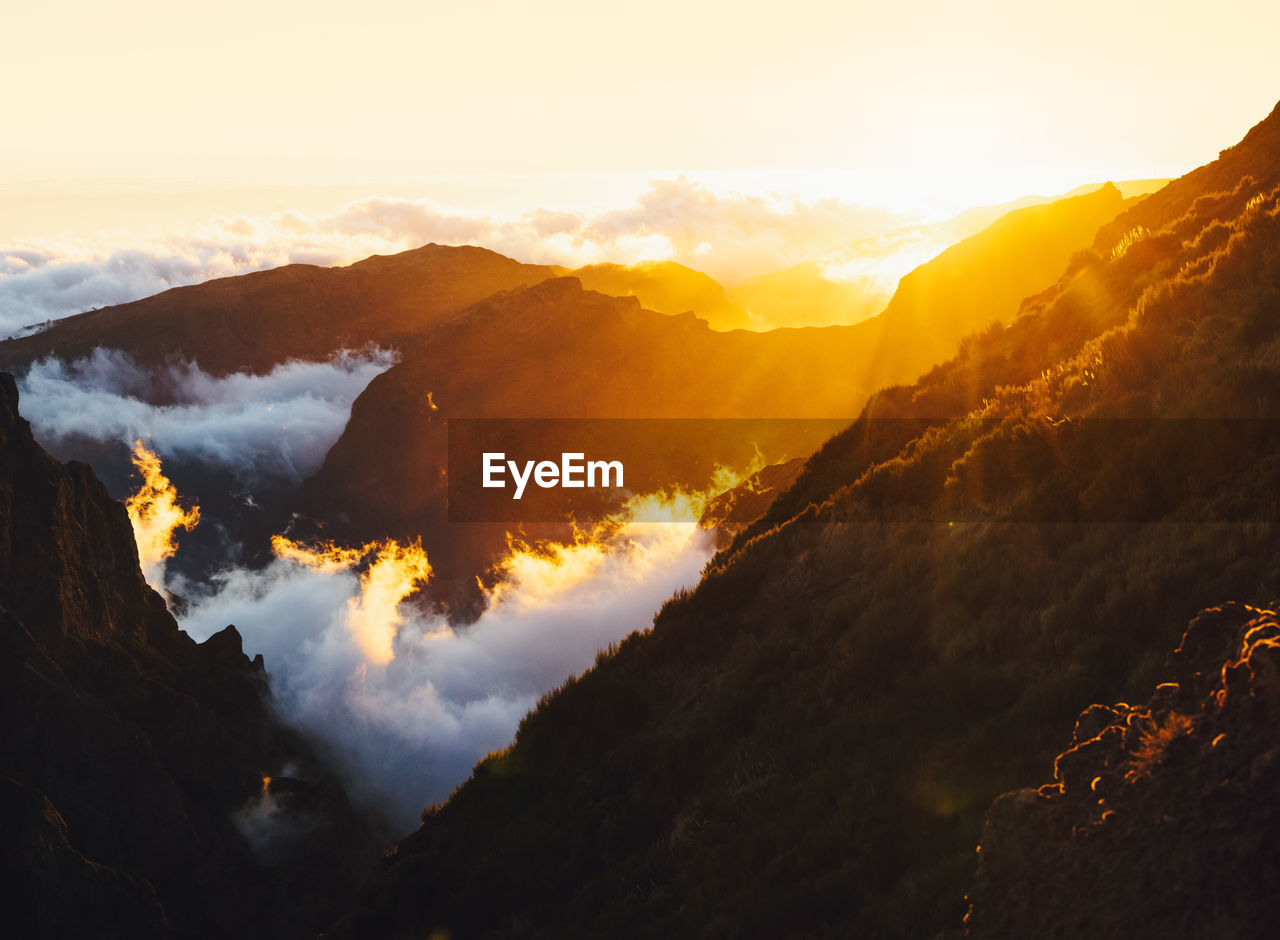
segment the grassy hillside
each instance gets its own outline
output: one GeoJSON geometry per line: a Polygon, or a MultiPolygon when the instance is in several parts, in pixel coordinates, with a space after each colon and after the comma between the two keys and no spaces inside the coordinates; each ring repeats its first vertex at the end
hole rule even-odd
{"type": "Polygon", "coordinates": [[[698,590],[669,602],[646,634],[636,634],[546,699],[523,721],[514,746],[479,763],[472,777],[389,857],[384,875],[336,930],[337,936],[411,936],[445,928],[458,936],[926,936],[959,929],[984,811],[998,793],[1037,781],[1079,709],[1091,702],[1146,698],[1182,625],[1198,608],[1229,598],[1266,600],[1276,593],[1280,506],[1280,189],[1275,186],[1277,111],[1219,164],[1191,175],[1144,216],[1146,231],[1125,230],[1072,257],[1059,281],[1026,303],[1018,320],[966,339],[959,355],[912,384],[873,397],[859,421],[814,456],[790,493],[711,562],[698,590]]]}

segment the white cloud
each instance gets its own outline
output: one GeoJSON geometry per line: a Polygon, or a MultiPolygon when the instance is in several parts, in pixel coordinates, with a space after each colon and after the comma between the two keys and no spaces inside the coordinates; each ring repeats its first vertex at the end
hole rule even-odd
{"type": "Polygon", "coordinates": [[[349,599],[361,593],[353,571],[311,568],[279,559],[260,571],[237,569],[224,573],[215,593],[196,602],[181,624],[199,640],[234,622],[250,654],[263,652],[278,703],[286,717],[321,741],[344,770],[353,793],[386,809],[398,825],[412,827],[423,806],[445,798],[484,754],[509,745],[520,719],[544,693],[591,665],[598,650],[649,624],[656,608],[677,589],[694,584],[713,549],[708,534],[691,523],[633,523],[603,541],[564,548],[555,559],[529,554],[514,555],[505,581],[489,595],[489,607],[476,623],[458,627],[400,608],[407,617],[394,641],[395,658],[381,666],[368,660],[345,617],[349,599]]]}
{"type": "Polygon", "coordinates": [[[98,349],[91,357],[68,364],[52,358],[35,363],[19,380],[23,411],[41,441],[52,444],[76,436],[131,445],[136,440],[144,440],[163,457],[185,456],[294,482],[314,473],[348,421],[352,402],[376,375],[393,365],[393,354],[379,350],[362,353],[341,352],[325,363],[289,361],[265,375],[235,374],[213,377],[189,362],[148,373],[121,351],[98,349]]]}

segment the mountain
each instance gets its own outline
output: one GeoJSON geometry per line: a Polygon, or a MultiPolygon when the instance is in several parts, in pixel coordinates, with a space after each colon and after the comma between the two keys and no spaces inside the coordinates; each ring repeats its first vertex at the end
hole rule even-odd
{"type": "Polygon", "coordinates": [[[553,276],[554,268],[524,264],[482,248],[429,245],[393,256],[375,256],[345,267],[328,268],[299,264],[169,290],[142,300],[96,310],[59,320],[42,333],[0,343],[0,365],[13,368],[50,355],[69,360],[90,355],[96,347],[123,350],[145,365],[156,366],[177,359],[195,360],[206,371],[221,375],[241,370],[261,374],[290,359],[323,360],[339,349],[359,349],[371,344],[391,349],[423,329],[498,291],[534,284],[553,276]]]}
{"type": "Polygon", "coordinates": [[[558,273],[577,278],[585,289],[615,296],[635,296],[645,308],[672,315],[694,312],[717,331],[760,328],[743,309],[730,301],[723,286],[707,275],[674,262],[665,261],[625,265],[601,263],[573,269],[557,269],[558,273]]]}
{"type": "Polygon", "coordinates": [[[1092,241],[1097,230],[1124,209],[1125,201],[1116,187],[1109,184],[1091,193],[1009,212],[980,233],[957,243],[903,277],[883,314],[871,322],[879,327],[875,339],[879,354],[870,369],[877,385],[897,382],[951,356],[960,338],[997,322],[1009,322],[1022,299],[1038,287],[1053,283],[1075,252],[1092,241]]]}
{"type": "MultiPolygon", "coordinates": [[[[585,419],[598,421],[594,453],[622,460],[628,469],[627,488],[638,493],[679,485],[693,489],[706,488],[717,463],[746,466],[758,445],[768,463],[809,453],[842,426],[868,392],[845,366],[853,336],[834,337],[815,330],[719,333],[691,314],[668,316],[644,309],[636,297],[612,297],[584,289],[578,279],[566,277],[491,297],[451,321],[423,334],[400,362],[375,379],[354,403],[350,421],[317,474],[305,485],[301,510],[328,536],[347,542],[420,537],[434,564],[433,596],[452,599],[455,588],[475,591],[475,578],[506,552],[508,524],[450,524],[447,495],[450,419],[501,418],[518,430],[520,419],[585,419]],[[693,423],[660,423],[643,419],[701,419],[693,423]]],[[[526,437],[512,452],[543,455],[564,451],[565,426],[528,424],[526,437]]],[[[567,526],[528,529],[547,536],[567,534],[567,526]]]]}
{"type": "MultiPolygon", "coordinates": [[[[642,308],[638,297],[609,298],[568,277],[493,296],[446,323],[420,333],[398,364],[377,378],[356,401],[347,428],[305,490],[302,513],[328,534],[349,541],[422,536],[431,557],[440,559],[433,591],[459,602],[454,589],[475,592],[475,578],[506,549],[505,528],[448,525],[446,499],[446,421],[451,418],[532,418],[835,419],[853,416],[879,382],[908,380],[955,349],[965,332],[1013,317],[1024,294],[1043,286],[1040,271],[1061,269],[1124,204],[1115,188],[1015,212],[912,273],[883,315],[845,327],[718,332],[691,314],[670,318],[642,308]],[[921,305],[947,291],[962,299],[928,316],[921,305]]],[[[691,436],[682,447],[659,446],[620,424],[607,447],[636,454],[632,467],[653,464],[653,453],[681,453],[683,468],[662,461],[636,485],[703,487],[714,462],[727,463],[744,442],[727,425],[717,434],[691,436]]],[[[767,464],[809,453],[839,426],[818,420],[770,440],[757,439],[767,464]]]]}
{"type": "Polygon", "coordinates": [[[1184,216],[1201,196],[1230,193],[1241,187],[1253,192],[1262,192],[1275,185],[1280,175],[1274,156],[1280,146],[1280,103],[1268,117],[1249,131],[1239,143],[1220,152],[1218,159],[1187,174],[1134,205],[1098,233],[1095,248],[1118,244],[1124,235],[1140,228],[1155,231],[1184,216]]]}
{"type": "Polygon", "coordinates": [[[17,411],[18,393],[11,375],[0,373],[0,736],[0,814],[5,835],[0,852],[0,885],[9,935],[55,937],[149,937],[302,936],[324,923],[353,891],[374,854],[374,832],[306,744],[274,718],[262,659],[248,660],[233,625],[198,645],[179,629],[161,598],[144,583],[129,518],[84,464],[60,464],[38,447],[17,411]]]}
{"type": "MultiPolygon", "coordinates": [[[[0,343],[0,361],[21,369],[41,355],[72,359],[96,348],[120,349],[154,372],[176,358],[193,359],[215,374],[240,369],[262,372],[293,358],[323,360],[340,348],[392,347],[402,361],[365,389],[320,472],[298,493],[293,482],[253,493],[256,510],[244,512],[246,483],[234,470],[179,458],[168,462],[171,477],[204,508],[206,523],[190,536],[175,569],[197,581],[231,560],[255,563],[269,557],[268,539],[301,511],[297,532],[351,540],[423,537],[437,574],[427,592],[463,612],[478,601],[476,580],[506,549],[506,530],[500,525],[449,526],[445,498],[446,418],[772,418],[817,421],[759,441],[766,464],[808,454],[840,426],[823,420],[852,418],[879,384],[909,380],[953,352],[966,332],[1016,315],[1017,299],[1044,286],[1042,272],[1085,246],[1122,203],[1113,188],[1008,215],[902,280],[917,300],[897,298],[883,314],[852,326],[723,332],[708,328],[703,312],[727,326],[737,315],[716,281],[679,265],[588,266],[579,273],[621,297],[592,293],[580,279],[555,278],[558,269],[525,265],[480,248],[431,246],[334,269],[300,265],[192,286],[60,321],[43,334],[0,343]],[[930,315],[916,301],[944,288],[963,294],[966,302],[930,315]],[[1049,262],[1027,262],[1028,243],[1048,252],[1049,262]],[[644,307],[648,300],[681,314],[666,316],[644,307]]],[[[748,440],[726,426],[710,436],[687,431],[681,468],[664,461],[632,484],[703,488],[714,463],[732,463],[748,440]]],[[[90,460],[115,485],[128,478],[128,447],[78,441],[57,441],[58,456],[90,460]]],[[[619,427],[610,444],[646,456],[646,445],[619,427]]],[[[565,525],[528,534],[564,535],[565,525]]],[[[647,452],[680,453],[674,443],[647,452]]]]}
{"type": "MultiPolygon", "coordinates": [[[[965,339],[958,354],[911,384],[877,392],[856,422],[811,457],[793,486],[709,564],[697,589],[670,600],[647,633],[636,633],[546,698],[523,721],[512,747],[492,755],[387,858],[382,875],[330,934],[339,937],[395,937],[447,931],[456,936],[933,936],[960,927],[986,809],[998,795],[1036,782],[1060,749],[1058,734],[1089,701],[1145,701],[1164,676],[1161,652],[1178,643],[1175,627],[1201,608],[1231,597],[1271,598],[1280,570],[1280,188],[1270,181],[1280,163],[1280,110],[1215,163],[1171,184],[1143,214],[1149,233],[1119,225],[1061,263],[1010,323],[965,339]]],[[[950,259],[905,293],[899,311],[933,309],[933,323],[976,314],[965,292],[947,288],[950,259]]],[[[1242,847],[1220,876],[1185,854],[1184,884],[1229,877],[1256,855],[1248,828],[1269,811],[1245,802],[1228,814],[1223,843],[1242,847]]],[[[998,919],[1018,881],[995,881],[973,914],[998,919]]]]}
{"type": "MultiPolygon", "coordinates": [[[[674,315],[691,311],[721,330],[753,325],[751,319],[707,275],[671,262],[588,266],[575,270],[521,263],[480,247],[429,245],[390,256],[375,256],[345,267],[328,268],[299,264],[174,289],[134,302],[94,310],[56,321],[42,333],[0,342],[0,366],[17,369],[48,355],[71,361],[100,348],[123,350],[148,367],[184,358],[217,375],[241,370],[260,374],[289,359],[322,360],[340,348],[357,349],[372,345],[396,349],[495,293],[528,287],[567,273],[577,277],[587,289],[639,298],[645,307],[674,315]]],[[[964,289],[967,299],[951,313],[962,317],[926,324],[942,333],[931,345],[946,352],[959,337],[994,320],[1010,318],[1019,299],[1049,280],[1071,251],[1088,244],[1097,228],[1123,206],[1117,190],[1109,185],[1089,194],[1013,211],[912,275],[906,296],[896,297],[885,314],[895,340],[921,327],[918,304],[936,292],[964,289]],[[963,277],[973,262],[986,266],[963,277]],[[998,270],[999,284],[987,280],[998,270]]],[[[937,361],[932,349],[918,354],[899,352],[892,364],[877,370],[895,381],[906,381],[937,361]]],[[[849,344],[864,346],[855,367],[882,356],[881,335],[868,329],[849,344]]]]}
{"type": "MultiPolygon", "coordinates": [[[[785,326],[821,326],[861,322],[882,312],[894,294],[903,273],[927,263],[948,248],[995,225],[1015,227],[1018,211],[1116,187],[1128,204],[1170,182],[1154,179],[1083,185],[1059,197],[1028,196],[1002,205],[975,207],[943,221],[921,223],[840,246],[818,260],[808,261],[780,271],[758,275],[727,287],[726,294],[731,301],[748,311],[757,329],[785,326]]],[[[1056,233],[1069,239],[1073,236],[1049,218],[1054,212],[1045,213],[1050,228],[1031,227],[1032,240],[1056,233]]],[[[1057,269],[1048,260],[1059,256],[1051,245],[1044,265],[1027,273],[1041,280],[1054,277],[1057,269]]],[[[978,251],[979,263],[990,264],[991,255],[989,246],[978,251]]],[[[1088,223],[1075,230],[1077,238],[1089,239],[1088,223]]],[[[1069,226],[1075,225],[1063,212],[1061,220],[1069,226]]],[[[1005,297],[1021,300],[1015,289],[1005,297]]],[[[1011,273],[1002,270],[998,279],[1007,279],[1011,273]]],[[[976,296],[984,296],[980,284],[976,296]]]]}

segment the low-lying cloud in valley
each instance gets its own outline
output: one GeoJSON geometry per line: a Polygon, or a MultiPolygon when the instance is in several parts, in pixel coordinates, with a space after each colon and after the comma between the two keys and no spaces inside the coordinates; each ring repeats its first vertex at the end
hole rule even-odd
{"type": "Polygon", "coordinates": [[[82,438],[131,449],[146,481],[130,508],[148,581],[185,599],[179,623],[201,641],[234,622],[249,654],[263,653],[283,716],[322,742],[343,770],[354,793],[386,811],[397,825],[410,828],[425,805],[445,798],[484,754],[509,744],[521,718],[543,694],[590,666],[599,650],[648,625],[659,606],[678,589],[695,584],[714,547],[711,535],[694,523],[708,494],[676,498],[674,508],[652,497],[634,502],[632,513],[569,544],[534,549],[513,545],[496,584],[486,592],[487,607],[475,623],[455,626],[405,600],[430,577],[430,563],[417,545],[382,544],[325,552],[276,538],[274,558],[260,568],[225,560],[215,575],[192,580],[171,564],[174,549],[217,523],[198,514],[192,496],[174,490],[160,465],[169,458],[230,469],[249,484],[297,483],[316,470],[349,416],[352,401],[394,358],[387,352],[342,353],[323,363],[289,362],[264,375],[211,376],[188,362],[149,372],[119,351],[100,350],[77,362],[40,361],[20,378],[23,408],[39,438],[52,444],[82,438]]]}
{"type": "MultiPolygon", "coordinates": [[[[461,626],[422,611],[409,598],[430,576],[430,563],[415,545],[369,545],[319,558],[317,547],[277,542],[275,557],[259,567],[241,566],[235,544],[196,574],[168,556],[173,544],[160,538],[145,552],[148,581],[183,598],[181,625],[199,640],[235,623],[249,654],[263,653],[281,713],[324,744],[348,778],[353,794],[386,810],[398,826],[410,828],[424,805],[444,799],[486,753],[509,745],[520,720],[542,695],[591,665],[599,650],[650,624],[655,611],[677,590],[694,585],[714,549],[712,536],[697,525],[698,507],[686,505],[677,522],[626,520],[569,544],[534,550],[514,546],[478,620],[461,626]]],[[[332,215],[279,214],[214,220],[190,236],[145,238],[126,251],[109,251],[93,240],[37,240],[0,250],[0,336],[97,306],[132,300],[170,287],[294,263],[339,264],[432,243],[481,245],[519,260],[573,267],[599,262],[678,261],[728,283],[826,256],[843,244],[902,226],[903,217],[834,200],[802,200],[719,193],[684,178],[653,182],[631,207],[588,211],[537,210],[514,216],[449,209],[428,200],[371,198],[354,202],[332,215]]],[[[372,379],[394,363],[394,353],[380,350],[340,353],[327,362],[289,362],[263,375],[212,376],[190,362],[149,371],[118,351],[99,350],[86,360],[37,362],[19,379],[24,413],[49,449],[87,439],[127,450],[140,440],[161,459],[231,471],[251,501],[258,483],[295,486],[315,472],[349,419],[351,404],[372,379]]],[[[161,524],[195,515],[184,495],[155,486],[169,500],[161,524]]],[[[219,531],[215,504],[190,540],[219,531]]]]}
{"type": "Polygon", "coordinates": [[[517,546],[505,562],[505,578],[487,593],[488,607],[477,622],[457,627],[401,601],[427,576],[424,556],[406,546],[376,546],[353,553],[366,557],[363,575],[343,552],[312,553],[281,540],[277,558],[263,570],[226,570],[211,594],[197,599],[180,623],[200,640],[234,622],[249,653],[263,652],[277,701],[285,716],[321,741],[343,769],[354,794],[387,812],[394,824],[409,829],[424,806],[445,798],[481,757],[510,743],[521,717],[548,691],[591,665],[599,650],[648,625],[661,603],[682,587],[694,585],[713,549],[711,535],[693,522],[631,522],[573,543],[537,551],[517,546]]]}
{"type": "Polygon", "coordinates": [[[121,351],[99,349],[90,357],[67,364],[55,358],[36,362],[20,380],[23,411],[39,439],[57,452],[59,443],[78,437],[132,446],[134,440],[148,441],[161,456],[191,458],[234,469],[246,477],[264,476],[296,483],[315,472],[348,421],[352,402],[374,377],[394,364],[394,354],[388,351],[340,352],[327,362],[288,362],[263,375],[240,373],[219,377],[204,372],[194,363],[183,363],[150,372],[121,351]]]}

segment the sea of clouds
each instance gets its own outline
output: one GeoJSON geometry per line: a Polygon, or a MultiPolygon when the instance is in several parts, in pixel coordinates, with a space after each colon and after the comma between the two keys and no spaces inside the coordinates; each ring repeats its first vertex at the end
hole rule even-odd
{"type": "Polygon", "coordinates": [[[489,592],[487,609],[475,623],[457,626],[401,603],[389,663],[370,658],[351,622],[351,610],[361,599],[361,582],[353,570],[316,569],[280,557],[260,571],[238,568],[224,572],[212,593],[198,599],[180,622],[191,635],[201,640],[234,622],[249,653],[263,653],[278,705],[289,721],[311,733],[341,770],[355,798],[380,809],[401,829],[413,828],[423,807],[444,800],[482,757],[511,743],[521,717],[547,692],[592,664],[599,650],[650,624],[654,613],[676,590],[694,585],[714,549],[709,533],[693,523],[645,523],[628,526],[602,540],[563,548],[557,559],[521,553],[501,583],[489,592]]]}
{"type": "Polygon", "coordinates": [[[239,373],[214,377],[188,362],[148,371],[122,351],[97,349],[92,356],[69,363],[53,358],[37,362],[19,380],[23,413],[41,441],[56,450],[61,442],[78,437],[131,446],[136,439],[146,442],[163,457],[192,458],[238,470],[245,480],[264,477],[295,484],[316,471],[346,425],[353,401],[374,377],[394,364],[394,353],[379,349],[338,353],[326,362],[287,362],[262,375],[239,373]]]}
{"type": "MultiPolygon", "coordinates": [[[[356,568],[312,567],[281,557],[260,568],[229,565],[207,582],[193,583],[157,564],[155,582],[190,602],[179,622],[198,641],[234,623],[243,635],[246,653],[264,653],[278,707],[287,720],[310,733],[330,753],[356,797],[383,810],[399,828],[410,829],[424,806],[445,799],[486,753],[509,745],[520,719],[544,693],[591,665],[598,650],[651,623],[654,612],[678,589],[694,585],[714,549],[710,535],[693,523],[631,523],[602,536],[559,547],[552,556],[515,549],[480,619],[468,625],[453,625],[410,604],[371,600],[356,568]],[[391,661],[369,656],[351,612],[363,608],[363,618],[385,618],[375,627],[393,632],[391,661]]],[[[289,362],[264,375],[211,376],[188,362],[149,372],[120,351],[101,350],[76,362],[40,361],[19,379],[23,412],[46,445],[76,437],[125,446],[140,438],[163,459],[193,459],[232,469],[246,484],[299,482],[315,471],[346,424],[352,403],[370,380],[395,362],[389,351],[342,352],[325,362],[289,362]]]]}

